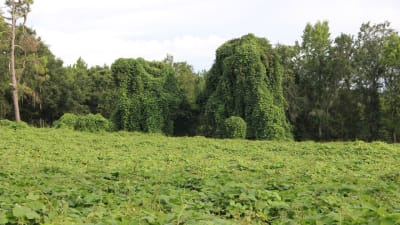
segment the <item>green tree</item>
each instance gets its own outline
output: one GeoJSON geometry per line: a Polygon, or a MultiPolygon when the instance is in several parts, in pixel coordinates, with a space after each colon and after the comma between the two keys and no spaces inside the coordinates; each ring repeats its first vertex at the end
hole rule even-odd
{"type": "Polygon", "coordinates": [[[383,123],[384,128],[387,129],[390,134],[392,143],[396,143],[400,132],[400,36],[396,33],[392,33],[385,41],[383,49],[383,56],[382,63],[385,65],[386,71],[384,78],[384,90],[382,94],[382,103],[384,116],[383,123]]]}
{"type": "Polygon", "coordinates": [[[140,58],[138,59],[119,59],[115,61],[111,67],[116,86],[120,89],[115,113],[113,119],[117,128],[131,131],[156,132],[162,132],[166,134],[173,134],[174,130],[174,122],[181,100],[181,95],[177,83],[174,70],[170,65],[162,62],[148,62],[140,58]]]}
{"type": "Polygon", "coordinates": [[[279,61],[282,66],[283,72],[283,81],[282,83],[284,96],[286,100],[286,104],[285,108],[287,117],[290,123],[294,125],[293,130],[294,135],[296,139],[300,139],[301,135],[301,127],[296,125],[302,121],[298,121],[303,105],[301,103],[303,99],[300,95],[299,84],[299,78],[300,56],[300,49],[298,44],[291,46],[284,45],[278,44],[275,48],[279,61]]]}
{"type": "Polygon", "coordinates": [[[10,112],[12,107],[8,100],[8,93],[11,93],[9,84],[10,82],[9,71],[9,55],[8,57],[9,51],[9,28],[5,22],[3,17],[0,13],[0,118],[6,118],[10,112]]]}
{"type": "Polygon", "coordinates": [[[247,124],[247,137],[253,139],[291,139],[292,137],[289,124],[286,119],[284,108],[285,104],[282,87],[282,68],[279,62],[279,58],[267,40],[262,38],[258,38],[251,34],[229,41],[218,48],[215,62],[206,78],[205,98],[207,99],[204,109],[205,121],[206,125],[204,129],[206,135],[222,137],[224,132],[224,123],[227,118],[234,116],[243,118],[247,124]]]}
{"type": "Polygon", "coordinates": [[[330,58],[329,69],[339,82],[337,92],[337,96],[330,111],[332,119],[330,121],[330,139],[352,140],[356,139],[361,130],[360,117],[361,113],[360,102],[360,96],[358,92],[354,87],[355,76],[354,59],[355,50],[354,47],[354,39],[351,35],[342,34],[336,38],[330,52],[330,58]]]}
{"type": "Polygon", "coordinates": [[[196,135],[197,129],[199,123],[200,109],[199,105],[197,101],[198,98],[204,88],[204,80],[203,76],[199,73],[195,73],[193,67],[186,62],[174,62],[172,55],[167,55],[163,62],[167,64],[172,66],[175,72],[176,76],[177,85],[182,99],[179,109],[176,114],[176,118],[174,122],[174,135],[181,136],[192,136],[196,135]]]}
{"type": "Polygon", "coordinates": [[[96,66],[88,69],[88,79],[86,83],[89,88],[87,101],[85,105],[88,105],[89,109],[92,114],[96,114],[100,113],[102,115],[106,118],[110,118],[114,110],[115,100],[117,96],[117,88],[115,85],[111,71],[111,69],[107,66],[96,66]]]}
{"type": "Polygon", "coordinates": [[[303,107],[301,120],[304,122],[305,132],[309,134],[309,137],[315,138],[319,140],[327,139],[329,136],[330,125],[329,121],[333,118],[330,111],[337,96],[337,92],[340,79],[330,68],[330,62],[331,43],[328,22],[317,22],[315,25],[307,24],[303,34],[303,40],[300,49],[301,65],[299,68],[299,78],[300,94],[303,98],[303,107]]]}
{"type": "Polygon", "coordinates": [[[356,87],[362,96],[362,100],[361,102],[363,107],[361,116],[363,131],[359,137],[370,141],[377,140],[379,137],[381,126],[382,116],[382,112],[380,100],[380,93],[384,87],[384,83],[383,83],[386,71],[386,67],[383,61],[383,52],[385,40],[394,31],[389,28],[390,24],[386,22],[381,24],[371,25],[370,23],[362,24],[356,41],[355,42],[355,56],[356,80],[356,87]]]}

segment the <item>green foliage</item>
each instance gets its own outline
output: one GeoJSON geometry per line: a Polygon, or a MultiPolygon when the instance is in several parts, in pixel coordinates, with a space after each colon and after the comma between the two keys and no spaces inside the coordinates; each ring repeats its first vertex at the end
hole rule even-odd
{"type": "Polygon", "coordinates": [[[383,62],[384,49],[385,41],[393,31],[390,27],[389,22],[378,24],[369,24],[371,23],[362,24],[354,47],[355,51],[354,61],[356,69],[355,80],[360,96],[360,102],[363,107],[359,116],[363,119],[361,125],[364,132],[362,138],[369,141],[373,141],[378,139],[381,128],[382,112],[380,100],[380,89],[385,85],[384,80],[386,76],[386,66],[383,62]]]}
{"type": "Polygon", "coordinates": [[[173,122],[179,105],[182,100],[182,96],[178,88],[173,68],[165,63],[157,62],[148,62],[140,58],[138,59],[119,59],[112,64],[112,71],[116,84],[119,88],[119,95],[117,103],[117,107],[113,117],[114,122],[119,130],[138,131],[157,133],[173,134],[174,128],[173,122]]]}
{"type": "Polygon", "coordinates": [[[105,131],[109,130],[110,126],[109,121],[99,114],[87,114],[89,115],[78,116],[76,120],[76,122],[74,126],[74,129],[79,131],[96,132],[105,131]]]}
{"type": "Polygon", "coordinates": [[[368,143],[362,141],[329,143],[229,140],[207,139],[203,137],[186,138],[171,138],[156,134],[130,133],[126,132],[98,133],[77,132],[66,129],[31,128],[15,130],[9,127],[0,127],[0,224],[14,225],[21,224],[161,224],[231,224],[396,224],[400,224],[400,197],[399,146],[380,142],[368,143]]]}
{"type": "Polygon", "coordinates": [[[162,61],[167,64],[172,66],[175,72],[176,76],[175,75],[178,88],[181,93],[182,100],[179,106],[174,122],[174,135],[181,136],[193,136],[197,134],[197,129],[199,125],[199,121],[200,107],[198,101],[200,95],[204,89],[204,77],[202,73],[195,73],[193,67],[185,62],[174,62],[172,55],[167,55],[166,59],[162,61]]]}
{"type": "Polygon", "coordinates": [[[329,136],[329,125],[331,103],[336,97],[338,85],[342,78],[336,76],[330,71],[329,62],[330,61],[329,54],[331,50],[331,43],[328,22],[317,22],[315,25],[307,24],[303,33],[301,46],[299,46],[299,58],[300,65],[298,69],[299,77],[298,85],[299,92],[298,94],[302,97],[301,101],[302,107],[299,114],[302,119],[300,122],[306,122],[300,125],[304,131],[313,135],[313,139],[322,140],[324,137],[329,136]]]}
{"type": "Polygon", "coordinates": [[[246,123],[241,117],[231,116],[224,121],[224,137],[227,138],[246,138],[247,125],[246,123]]]}
{"type": "Polygon", "coordinates": [[[74,129],[76,123],[78,118],[78,116],[74,114],[68,113],[66,113],[58,120],[53,123],[53,125],[55,128],[59,128],[74,129]]]}
{"type": "Polygon", "coordinates": [[[220,47],[217,51],[217,57],[215,63],[206,78],[205,98],[207,99],[203,110],[206,120],[205,134],[212,136],[223,136],[223,129],[225,119],[233,115],[241,116],[247,122],[247,137],[253,139],[290,139],[292,137],[289,124],[287,122],[284,110],[285,104],[282,87],[282,69],[275,51],[266,39],[256,37],[251,34],[238,39],[231,40],[220,47]]]}
{"type": "Polygon", "coordinates": [[[4,119],[6,120],[0,120],[0,127],[7,127],[15,129],[21,129],[28,128],[29,126],[28,124],[22,121],[17,123],[18,122],[8,120],[4,119]]]}
{"type": "MultiPolygon", "coordinates": [[[[247,124],[246,136],[250,139],[292,139],[291,131],[297,140],[357,140],[398,142],[400,114],[400,39],[398,33],[391,28],[388,22],[377,24],[362,24],[358,35],[344,34],[332,39],[327,21],[306,25],[300,41],[292,46],[270,45],[267,40],[249,35],[227,42],[217,50],[215,63],[209,72],[195,73],[190,65],[185,62],[175,62],[170,55],[162,62],[147,62],[142,59],[120,59],[115,62],[112,69],[107,66],[89,67],[81,57],[72,65],[63,67],[63,62],[54,55],[33,29],[19,26],[16,31],[16,60],[20,108],[22,120],[39,127],[49,126],[67,112],[78,115],[99,113],[106,118],[112,118],[118,130],[153,132],[179,136],[205,135],[215,137],[225,137],[225,120],[232,116],[240,116],[247,124]]],[[[0,82],[0,118],[12,120],[13,116],[9,69],[9,25],[0,14],[0,53],[0,82]]],[[[19,1],[21,15],[28,12],[33,1],[19,1]]]]}
{"type": "Polygon", "coordinates": [[[72,129],[80,131],[93,132],[107,131],[111,129],[112,127],[109,121],[102,116],[103,115],[97,114],[77,115],[69,113],[66,113],[58,120],[54,123],[54,128],[59,128],[72,129]]]}
{"type": "Polygon", "coordinates": [[[386,138],[386,140],[396,143],[398,138],[400,134],[400,35],[396,33],[392,33],[385,41],[383,49],[383,53],[382,62],[386,68],[386,72],[384,77],[385,85],[385,89],[381,96],[381,105],[383,113],[382,124],[386,129],[382,132],[386,132],[390,138],[386,138]]]}

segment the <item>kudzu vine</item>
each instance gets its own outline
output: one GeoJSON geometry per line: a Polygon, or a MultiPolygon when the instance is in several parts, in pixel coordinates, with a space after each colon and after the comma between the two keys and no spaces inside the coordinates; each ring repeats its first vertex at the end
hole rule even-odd
{"type": "Polygon", "coordinates": [[[292,139],[290,126],[287,121],[284,108],[285,104],[282,87],[282,69],[280,65],[275,51],[266,39],[258,38],[251,34],[227,42],[218,49],[216,59],[214,64],[206,79],[206,86],[205,95],[207,99],[203,110],[206,123],[204,127],[204,131],[206,135],[211,136],[222,137],[226,136],[225,121],[229,117],[234,116],[243,118],[247,125],[247,138],[254,139],[292,139]]]}

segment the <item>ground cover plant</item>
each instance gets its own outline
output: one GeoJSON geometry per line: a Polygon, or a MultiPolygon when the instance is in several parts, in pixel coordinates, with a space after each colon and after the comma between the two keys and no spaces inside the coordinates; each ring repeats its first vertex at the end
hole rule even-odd
{"type": "Polygon", "coordinates": [[[245,140],[217,140],[200,137],[186,138],[171,138],[160,135],[122,132],[110,133],[90,133],[74,131],[69,129],[39,129],[3,123],[0,129],[0,224],[55,224],[218,224],[400,224],[400,149],[398,145],[391,145],[379,142],[371,143],[360,142],[336,143],[251,141],[245,140]]]}

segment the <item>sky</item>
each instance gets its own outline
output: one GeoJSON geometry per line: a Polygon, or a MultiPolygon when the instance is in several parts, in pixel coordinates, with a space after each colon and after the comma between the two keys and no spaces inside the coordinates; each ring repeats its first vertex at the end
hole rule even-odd
{"type": "Polygon", "coordinates": [[[150,60],[163,60],[167,54],[174,56],[174,61],[185,61],[194,66],[195,71],[208,70],[214,61],[216,49],[226,41],[250,33],[267,38],[273,44],[293,44],[297,40],[301,40],[302,33],[306,23],[328,20],[332,39],[342,33],[352,34],[356,35],[361,24],[365,22],[380,23],[388,20],[396,30],[400,31],[400,0],[394,0],[239,0],[114,0],[110,1],[100,0],[35,0],[27,22],[28,26],[34,29],[55,55],[63,60],[66,66],[72,64],[81,56],[90,66],[106,64],[110,65],[118,58],[135,58],[140,57],[150,60]]]}

